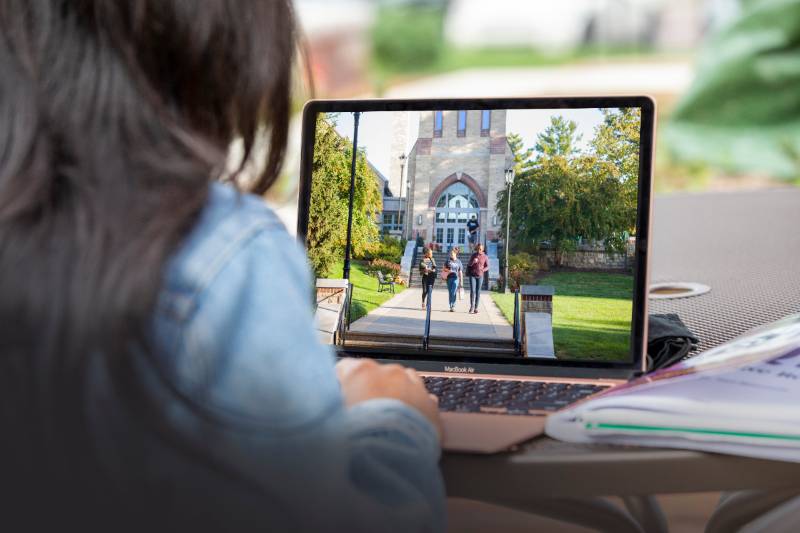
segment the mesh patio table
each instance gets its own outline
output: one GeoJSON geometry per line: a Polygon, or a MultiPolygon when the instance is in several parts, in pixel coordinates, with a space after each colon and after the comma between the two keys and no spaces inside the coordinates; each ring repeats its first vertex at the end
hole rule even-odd
{"type": "MultiPolygon", "coordinates": [[[[544,436],[520,446],[517,450],[492,456],[444,454],[442,466],[449,495],[492,503],[597,528],[616,531],[666,531],[666,524],[652,494],[748,490],[719,508],[709,524],[708,531],[724,531],[748,522],[765,510],[800,493],[800,464],[682,450],[560,443],[544,436]],[[622,496],[626,509],[612,505],[603,496],[622,496]]],[[[700,339],[699,350],[711,348],[756,327],[800,311],[800,187],[753,191],[677,194],[655,198],[650,282],[684,282],[706,284],[711,290],[697,297],[650,301],[650,313],[676,313],[700,339]]]]}

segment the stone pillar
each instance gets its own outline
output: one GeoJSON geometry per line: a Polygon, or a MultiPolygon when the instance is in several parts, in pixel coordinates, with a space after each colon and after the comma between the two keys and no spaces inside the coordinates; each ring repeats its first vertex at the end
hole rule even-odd
{"type": "Polygon", "coordinates": [[[316,295],[318,306],[320,303],[333,304],[342,304],[348,283],[348,281],[344,279],[316,279],[316,295]]]}
{"type": "Polygon", "coordinates": [[[554,287],[550,286],[536,285],[524,285],[520,287],[521,313],[532,312],[546,313],[552,315],[552,303],[554,292],[554,287]]]}
{"type": "Polygon", "coordinates": [[[316,302],[317,306],[315,314],[317,333],[320,341],[326,344],[335,344],[336,340],[336,332],[340,316],[344,308],[346,289],[348,285],[348,281],[344,279],[316,279],[316,302]]]}
{"type": "Polygon", "coordinates": [[[555,287],[539,285],[523,285],[520,289],[520,301],[522,320],[522,331],[524,347],[523,352],[526,357],[549,358],[555,358],[555,354],[552,327],[552,301],[555,287]]]}

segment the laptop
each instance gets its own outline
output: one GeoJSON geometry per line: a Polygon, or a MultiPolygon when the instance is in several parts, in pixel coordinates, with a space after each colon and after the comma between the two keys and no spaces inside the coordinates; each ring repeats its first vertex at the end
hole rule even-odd
{"type": "Polygon", "coordinates": [[[415,368],[422,375],[428,390],[439,398],[446,450],[494,454],[542,433],[546,415],[603,392],[644,372],[646,350],[648,261],[655,102],[646,96],[620,97],[516,98],[509,99],[311,100],[304,108],[298,236],[303,240],[318,281],[332,295],[321,304],[332,318],[323,334],[342,357],[365,357],[415,368]]]}

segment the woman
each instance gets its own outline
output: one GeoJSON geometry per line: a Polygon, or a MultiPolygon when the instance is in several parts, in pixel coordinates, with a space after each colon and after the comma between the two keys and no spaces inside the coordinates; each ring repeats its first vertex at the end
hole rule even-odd
{"type": "Polygon", "coordinates": [[[478,243],[475,248],[474,252],[471,256],[468,263],[468,273],[470,288],[470,308],[469,313],[476,314],[478,310],[481,288],[485,272],[489,271],[488,262],[488,258],[483,251],[483,244],[478,243]]]}
{"type": "Polygon", "coordinates": [[[422,302],[421,307],[424,311],[426,308],[428,294],[432,291],[436,279],[437,271],[437,267],[431,248],[425,248],[423,252],[423,257],[419,265],[419,271],[422,283],[422,302]]]}
{"type": "Polygon", "coordinates": [[[444,265],[447,276],[446,280],[448,289],[449,301],[449,306],[450,312],[454,312],[458,291],[463,285],[463,266],[458,257],[458,249],[456,248],[451,249],[449,257],[444,265]]]}
{"type": "Polygon", "coordinates": [[[318,342],[311,317],[309,275],[302,251],[260,199],[236,190],[241,169],[262,169],[246,181],[253,192],[264,194],[278,175],[286,145],[295,34],[289,0],[144,0],[126,1],[0,0],[0,423],[0,464],[4,531],[307,531],[442,530],[443,489],[438,469],[437,409],[417,375],[400,367],[346,361],[335,368],[331,351],[318,342]],[[228,165],[228,148],[237,138],[245,150],[237,168],[228,165]],[[256,149],[256,138],[263,138],[267,149],[256,149]],[[229,185],[212,181],[226,175],[229,185]]]}

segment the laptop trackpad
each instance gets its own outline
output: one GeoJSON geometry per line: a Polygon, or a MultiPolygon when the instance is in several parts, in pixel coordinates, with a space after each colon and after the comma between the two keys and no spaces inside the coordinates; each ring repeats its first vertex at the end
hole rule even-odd
{"type": "Polygon", "coordinates": [[[471,413],[463,413],[443,412],[441,416],[444,431],[443,450],[450,451],[481,453],[495,453],[506,450],[514,445],[539,435],[543,433],[546,420],[546,416],[524,416],[471,413]]]}

